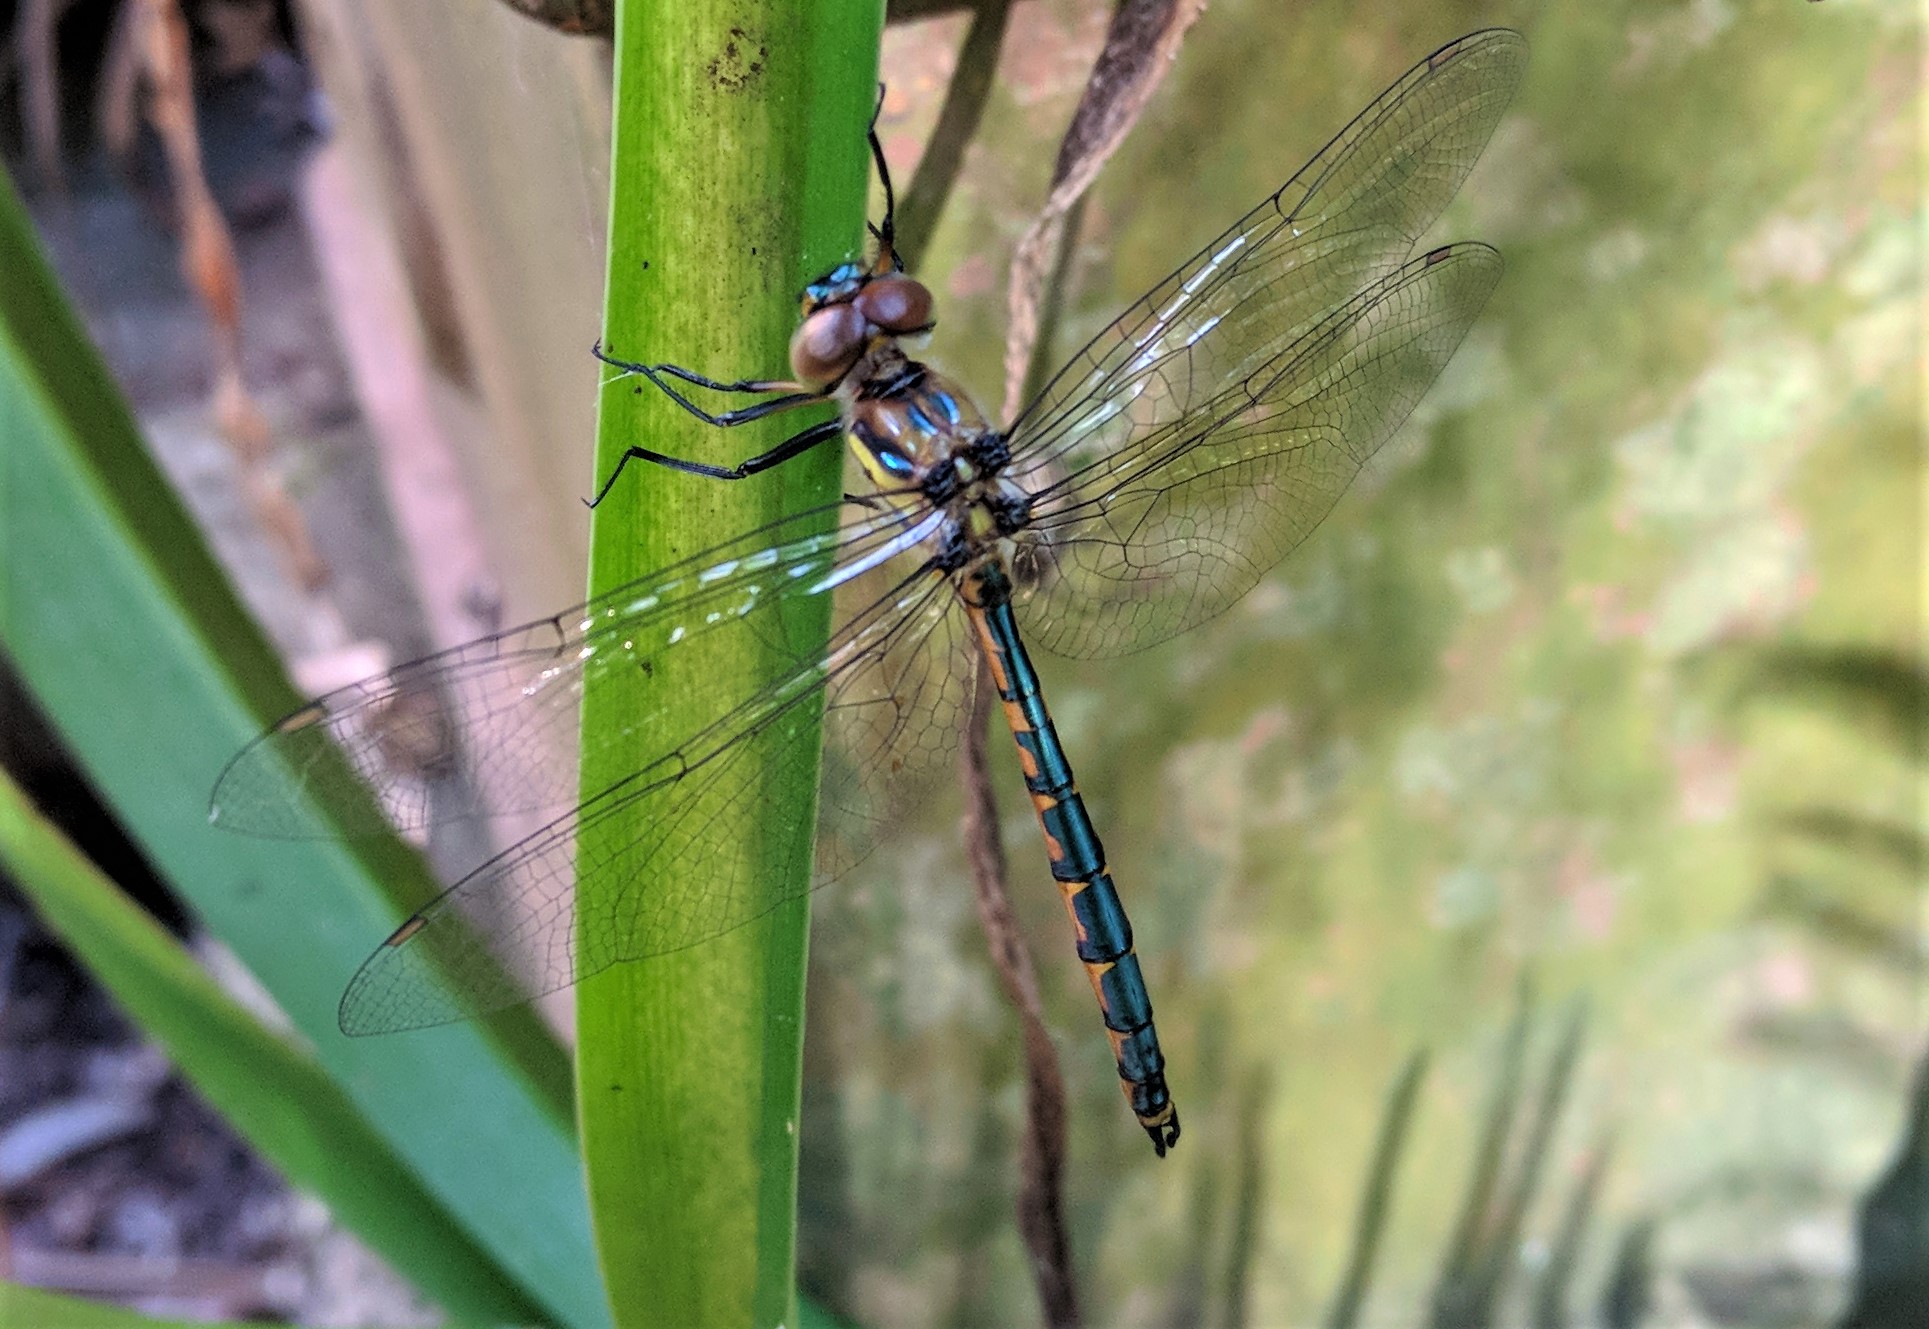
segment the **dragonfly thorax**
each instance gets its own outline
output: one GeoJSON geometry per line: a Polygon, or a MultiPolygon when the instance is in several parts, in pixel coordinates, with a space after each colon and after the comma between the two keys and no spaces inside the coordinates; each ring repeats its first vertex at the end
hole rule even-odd
{"type": "Polygon", "coordinates": [[[1030,497],[1023,488],[1003,473],[1011,454],[1003,434],[991,428],[971,400],[949,379],[903,353],[894,343],[883,343],[866,354],[838,393],[847,437],[854,456],[882,496],[904,498],[912,508],[942,512],[946,518],[932,537],[935,565],[952,572],[977,561],[1021,530],[1030,520],[1030,497]]]}
{"type": "Polygon", "coordinates": [[[906,356],[894,343],[885,342],[868,351],[838,392],[846,435],[857,461],[880,491],[887,494],[915,491],[929,495],[935,505],[942,505],[953,492],[996,471],[981,441],[994,434],[972,402],[943,376],[906,356]]]}

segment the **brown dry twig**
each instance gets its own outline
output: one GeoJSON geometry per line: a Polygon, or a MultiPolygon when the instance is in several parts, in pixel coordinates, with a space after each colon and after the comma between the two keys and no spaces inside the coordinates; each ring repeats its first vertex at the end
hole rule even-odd
{"type": "MultiPolygon", "coordinates": [[[[1066,1155],[1066,1104],[1063,1078],[1044,1021],[1033,966],[1011,909],[986,756],[985,731],[994,693],[980,661],[973,686],[974,702],[961,749],[960,768],[967,804],[964,832],[981,918],[1001,983],[1021,1015],[1027,1072],[1027,1120],[1021,1159],[1019,1220],[1048,1322],[1054,1326],[1077,1325],[1079,1318],[1062,1194],[1066,1155]]],[[[1142,112],[1204,0],[1121,0],[1084,94],[1059,151],[1052,192],[1015,258],[1010,291],[1012,317],[1006,349],[1006,419],[1014,418],[1034,360],[1046,351],[1039,338],[1047,290],[1062,290],[1062,271],[1069,249],[1063,242],[1066,217],[1142,112]]]]}
{"type": "Polygon", "coordinates": [[[70,0],[23,0],[15,15],[12,34],[13,62],[17,65],[21,87],[20,108],[28,153],[40,185],[58,196],[66,191],[60,140],[59,83],[57,28],[70,0]]]}
{"type": "Polygon", "coordinates": [[[1020,1192],[1017,1205],[1021,1234],[1029,1251],[1047,1323],[1060,1327],[1080,1323],[1063,1210],[1063,1180],[1066,1158],[1066,1094],[1056,1052],[1046,1026],[1033,963],[1012,909],[1006,885],[1006,863],[999,835],[997,812],[988,773],[986,732],[996,693],[981,665],[973,684],[973,700],[960,752],[961,777],[966,793],[963,836],[974,879],[978,912],[1003,989],[1018,1012],[1023,1035],[1027,1083],[1027,1126],[1022,1143],[1020,1192]]]}
{"type": "Polygon", "coordinates": [[[1136,123],[1167,70],[1184,34],[1204,9],[1206,0],[1120,0],[1088,84],[1060,147],[1049,196],[1015,252],[1008,291],[1009,325],[1005,362],[1006,390],[1002,419],[1013,420],[1020,409],[1030,361],[1038,348],[1042,298],[1055,265],[1063,261],[1061,239],[1065,218],[1136,123]]]}
{"type": "Polygon", "coordinates": [[[916,271],[962,167],[967,146],[976,133],[992,87],[1013,0],[986,0],[977,8],[963,44],[934,129],[898,206],[896,247],[909,269],[916,271]]]}
{"type": "Polygon", "coordinates": [[[982,8],[987,0],[888,0],[886,24],[901,24],[940,16],[963,10],[982,8]]]}
{"type": "Polygon", "coordinates": [[[201,0],[196,13],[197,24],[208,41],[204,49],[204,66],[223,76],[235,76],[255,68],[281,45],[274,0],[201,0]]]}
{"type": "Polygon", "coordinates": [[[115,13],[104,52],[95,95],[95,129],[110,158],[124,162],[134,150],[140,115],[140,93],[146,58],[144,36],[147,11],[138,3],[122,4],[115,13]]]}

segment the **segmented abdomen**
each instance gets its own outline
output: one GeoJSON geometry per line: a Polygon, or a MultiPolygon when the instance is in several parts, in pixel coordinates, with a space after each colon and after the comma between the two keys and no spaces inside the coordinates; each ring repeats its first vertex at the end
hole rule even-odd
{"type": "Polygon", "coordinates": [[[964,599],[1018,748],[1028,790],[1045,837],[1052,873],[1073,923],[1078,955],[1087,970],[1113,1046],[1124,1096],[1161,1157],[1179,1136],[1179,1121],[1164,1077],[1164,1066],[1149,999],[1134,951],[1130,924],[1106,866],[1103,848],[1086,810],[1044,701],[1038,679],[1020,638],[1010,604],[1010,580],[996,563],[985,563],[965,576],[964,599]]]}

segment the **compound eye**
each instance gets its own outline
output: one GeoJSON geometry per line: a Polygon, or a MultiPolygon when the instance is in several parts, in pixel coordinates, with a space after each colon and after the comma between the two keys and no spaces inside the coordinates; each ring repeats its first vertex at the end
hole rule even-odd
{"type": "Polygon", "coordinates": [[[857,359],[863,348],[866,337],[865,317],[847,303],[820,308],[806,317],[793,335],[790,345],[790,362],[795,378],[812,389],[822,389],[843,375],[857,359]]]}
{"type": "Polygon", "coordinates": [[[872,280],[855,296],[852,303],[865,319],[885,332],[901,335],[921,330],[931,325],[933,301],[928,289],[914,279],[900,275],[886,275],[872,280]]]}

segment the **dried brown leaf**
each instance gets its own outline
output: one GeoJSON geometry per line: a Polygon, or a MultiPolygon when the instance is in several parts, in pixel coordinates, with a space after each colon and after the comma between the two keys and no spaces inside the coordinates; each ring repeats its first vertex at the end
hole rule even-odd
{"type": "Polygon", "coordinates": [[[1004,365],[1006,385],[1002,419],[1014,419],[1022,405],[1022,394],[1041,325],[1041,303],[1061,241],[1065,217],[1130,131],[1162,80],[1185,33],[1205,7],[1205,0],[1121,0],[1086,88],[1059,150],[1050,195],[1015,251],[1008,291],[1009,325],[1004,365]]]}
{"type": "Polygon", "coordinates": [[[272,430],[246,385],[242,364],[242,289],[232,236],[215,202],[204,171],[195,113],[188,27],[176,0],[133,0],[144,12],[134,25],[148,92],[147,115],[165,147],[181,233],[181,271],[206,311],[215,334],[216,364],[212,411],[216,426],[240,462],[243,487],[259,522],[274,537],[299,584],[311,592],[327,582],[327,569],[316,553],[302,516],[264,464],[272,442],[272,430]]]}
{"type": "Polygon", "coordinates": [[[255,68],[268,54],[281,47],[274,0],[201,0],[197,14],[199,24],[209,40],[205,64],[223,75],[233,76],[255,68]]]}
{"type": "Polygon", "coordinates": [[[566,34],[609,37],[614,33],[614,0],[502,0],[509,8],[537,22],[566,34]]]}
{"type": "Polygon", "coordinates": [[[139,120],[139,97],[145,63],[145,23],[149,12],[145,4],[127,3],[117,8],[105,53],[95,99],[96,130],[109,154],[118,161],[127,158],[134,146],[139,120]]]}

